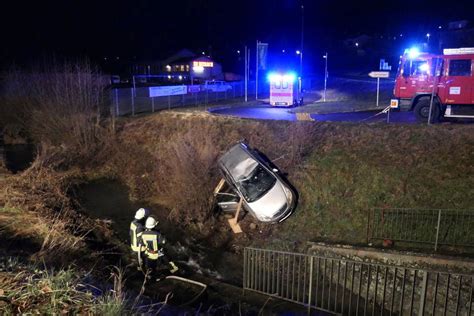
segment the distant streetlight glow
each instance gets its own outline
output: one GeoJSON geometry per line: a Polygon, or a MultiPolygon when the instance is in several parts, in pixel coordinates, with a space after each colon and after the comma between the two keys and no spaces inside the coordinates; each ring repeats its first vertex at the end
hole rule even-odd
{"type": "Polygon", "coordinates": [[[240,54],[240,50],[237,50],[237,54],[240,54]]]}
{"type": "Polygon", "coordinates": [[[429,34],[431,33],[427,33],[426,36],[428,39],[429,39],[431,35],[429,34]]]}
{"type": "Polygon", "coordinates": [[[283,48],[282,53],[285,53],[287,51],[284,49],[283,48]]]}
{"type": "Polygon", "coordinates": [[[357,41],[355,44],[356,47],[359,47],[359,43],[357,41]]]}
{"type": "Polygon", "coordinates": [[[298,49],[296,52],[297,55],[300,55],[301,53],[300,49],[299,51],[298,49]]]}
{"type": "Polygon", "coordinates": [[[205,52],[203,50],[202,55],[205,55],[205,52]]]}
{"type": "Polygon", "coordinates": [[[442,28],[441,24],[439,27],[438,25],[438,29],[442,29],[442,28]]]}

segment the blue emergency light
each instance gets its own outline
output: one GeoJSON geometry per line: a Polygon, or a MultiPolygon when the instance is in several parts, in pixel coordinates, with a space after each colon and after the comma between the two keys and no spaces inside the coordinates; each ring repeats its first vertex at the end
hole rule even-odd
{"type": "Polygon", "coordinates": [[[404,50],[406,51],[404,52],[409,55],[407,56],[411,59],[414,59],[418,57],[421,54],[418,48],[417,47],[413,47],[409,49],[404,50]]]}
{"type": "Polygon", "coordinates": [[[278,73],[269,73],[268,75],[268,79],[271,83],[276,82],[280,82],[284,81],[290,83],[294,83],[296,79],[296,74],[291,72],[289,73],[282,74],[278,73]]]}

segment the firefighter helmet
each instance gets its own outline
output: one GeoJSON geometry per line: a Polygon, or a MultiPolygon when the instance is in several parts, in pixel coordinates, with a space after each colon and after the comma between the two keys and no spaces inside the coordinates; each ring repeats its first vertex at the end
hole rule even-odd
{"type": "Polygon", "coordinates": [[[139,208],[141,209],[138,209],[135,215],[135,219],[140,220],[148,216],[148,210],[144,208],[139,208]]]}
{"type": "Polygon", "coordinates": [[[153,229],[158,223],[158,222],[155,218],[150,216],[151,217],[148,217],[146,221],[145,226],[148,229],[153,229]]]}

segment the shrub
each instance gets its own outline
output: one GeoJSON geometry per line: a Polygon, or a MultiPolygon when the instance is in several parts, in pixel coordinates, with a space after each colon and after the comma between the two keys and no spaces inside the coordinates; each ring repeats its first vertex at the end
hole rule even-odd
{"type": "MultiPolygon", "coordinates": [[[[106,109],[104,105],[104,90],[106,86],[106,82],[100,72],[88,62],[56,64],[50,66],[45,66],[30,72],[13,70],[4,75],[2,94],[1,113],[6,114],[0,124],[14,126],[20,126],[36,144],[46,144],[67,147],[78,156],[85,156],[92,157],[96,151],[103,143],[104,131],[109,130],[102,125],[103,114],[106,109]]],[[[16,130],[11,127],[6,130],[16,130]]]]}

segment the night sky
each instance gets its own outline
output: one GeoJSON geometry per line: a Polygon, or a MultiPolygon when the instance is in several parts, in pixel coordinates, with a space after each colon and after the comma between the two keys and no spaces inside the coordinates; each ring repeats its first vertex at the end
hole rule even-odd
{"type": "MultiPolygon", "coordinates": [[[[212,0],[176,0],[172,1],[154,0],[95,0],[52,0],[48,1],[11,1],[3,4],[2,31],[3,35],[1,57],[3,66],[13,63],[20,64],[39,60],[45,56],[76,57],[88,57],[93,60],[119,57],[126,60],[154,60],[163,58],[182,48],[189,48],[197,52],[205,50],[207,54],[225,56],[248,44],[255,45],[256,39],[268,42],[273,48],[294,50],[300,47],[301,0],[242,0],[238,1],[212,0]]],[[[305,44],[307,49],[324,49],[337,40],[364,34],[374,35],[403,33],[415,39],[449,21],[466,19],[474,20],[474,0],[448,1],[363,1],[305,0],[305,44]]]]}

